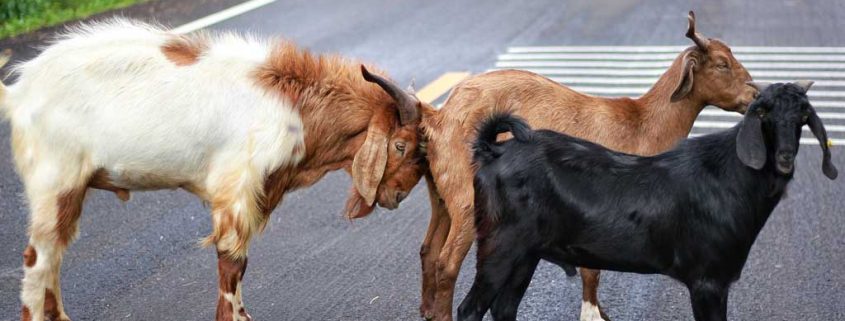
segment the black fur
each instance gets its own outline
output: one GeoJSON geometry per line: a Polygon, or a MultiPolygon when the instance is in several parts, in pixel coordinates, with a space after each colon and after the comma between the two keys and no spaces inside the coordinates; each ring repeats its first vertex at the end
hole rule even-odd
{"type": "MultiPolygon", "coordinates": [[[[478,243],[477,273],[472,289],[459,307],[459,320],[480,320],[490,307],[495,320],[514,320],[517,308],[540,259],[559,264],[569,264],[596,269],[667,275],[685,284],[690,291],[695,319],[699,321],[726,321],[727,299],[730,284],[738,279],[750,249],[762,227],[781,198],[792,175],[802,126],[815,114],[804,91],[794,84],[775,84],[768,87],[750,107],[742,123],[729,130],[684,141],[671,151],[652,157],[640,157],[611,151],[591,142],[546,130],[531,131],[522,120],[509,115],[499,115],[485,122],[479,129],[479,136],[474,146],[477,171],[474,181],[478,243]],[[496,133],[510,130],[516,138],[496,144],[496,133]],[[753,163],[746,163],[743,156],[752,156],[753,163]]],[[[826,174],[834,166],[827,160],[824,166],[826,174]]]]}

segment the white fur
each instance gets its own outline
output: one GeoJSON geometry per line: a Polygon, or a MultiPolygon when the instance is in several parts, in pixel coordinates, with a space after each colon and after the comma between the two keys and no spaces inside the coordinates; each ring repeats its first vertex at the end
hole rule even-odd
{"type": "Polygon", "coordinates": [[[24,144],[27,151],[19,161],[24,166],[40,161],[35,157],[86,162],[92,169],[105,168],[117,186],[132,189],[174,188],[188,183],[206,190],[213,188],[212,170],[226,171],[228,166],[248,166],[262,176],[281,166],[297,162],[301,156],[292,154],[294,146],[302,143],[302,123],[287,103],[257,87],[250,74],[267,58],[269,47],[261,42],[229,34],[213,37],[211,46],[195,65],[177,66],[162,54],[161,45],[174,36],[149,26],[124,20],[116,20],[109,23],[80,28],[48,48],[38,57],[18,67],[21,76],[19,82],[9,87],[4,106],[14,126],[26,137],[24,144]]]}
{"type": "Polygon", "coordinates": [[[600,312],[598,306],[594,305],[587,301],[582,301],[581,312],[580,317],[580,321],[608,321],[601,317],[600,312]]]}
{"type": "MultiPolygon", "coordinates": [[[[56,201],[62,193],[85,186],[88,178],[99,169],[106,170],[114,186],[131,190],[186,187],[207,201],[227,201],[214,209],[215,215],[230,215],[247,230],[242,236],[231,232],[220,236],[246,238],[261,225],[257,204],[266,175],[282,166],[296,165],[304,155],[303,123],[288,101],[257,86],[253,74],[271,52],[269,45],[248,37],[226,34],[210,37],[209,47],[195,64],[179,67],[162,54],[161,46],[175,36],[155,27],[136,22],[120,19],[74,29],[36,58],[17,67],[19,81],[7,88],[0,85],[0,106],[12,123],[15,160],[25,185],[31,208],[30,244],[34,245],[38,255],[37,266],[26,268],[21,299],[32,309],[34,320],[40,320],[44,288],[52,288],[61,304],[58,276],[63,248],[55,244],[56,201]],[[298,144],[300,152],[294,153],[298,144]]],[[[221,250],[237,251],[236,255],[246,256],[246,245],[227,239],[221,250]]]]}

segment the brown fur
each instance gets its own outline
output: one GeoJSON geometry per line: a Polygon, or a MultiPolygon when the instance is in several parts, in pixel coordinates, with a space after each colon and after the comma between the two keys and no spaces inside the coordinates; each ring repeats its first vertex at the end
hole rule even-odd
{"type": "Polygon", "coordinates": [[[162,45],[161,50],[162,54],[169,60],[178,66],[188,66],[197,62],[204,51],[205,52],[208,48],[208,41],[204,33],[187,36],[175,36],[169,41],[162,45]]]}
{"type": "Polygon", "coordinates": [[[92,176],[88,184],[88,187],[104,190],[112,192],[121,200],[125,202],[130,199],[130,193],[128,189],[118,187],[114,185],[109,177],[108,173],[105,170],[101,169],[95,172],[92,176]]]}
{"type": "MultiPolygon", "coordinates": [[[[475,135],[475,124],[496,112],[510,112],[527,120],[532,127],[555,130],[596,142],[614,150],[641,155],[653,155],[669,149],[679,140],[687,136],[698,113],[708,104],[742,112],[755,95],[755,90],[744,83],[752,79],[741,64],[734,59],[726,45],[713,38],[706,53],[693,46],[681,53],[648,93],[639,98],[602,98],[579,93],[541,76],[529,72],[512,70],[496,71],[475,76],[460,83],[452,92],[441,111],[424,113],[421,126],[428,141],[429,186],[436,186],[430,197],[444,202],[432,201],[432,215],[445,217],[432,218],[421,252],[423,280],[421,314],[439,320],[451,320],[454,284],[464,258],[474,239],[473,214],[473,170],[469,145],[475,135]],[[729,69],[717,68],[717,64],[727,64],[729,69]]],[[[595,274],[594,281],[585,282],[585,297],[598,303],[595,290],[598,283],[598,271],[586,271],[595,274]]]]}
{"type": "Polygon", "coordinates": [[[21,321],[30,321],[32,320],[31,315],[29,308],[24,305],[21,310],[21,321]]]}
{"type": "Polygon", "coordinates": [[[76,235],[78,226],[77,223],[82,211],[82,206],[86,193],[87,187],[82,187],[73,189],[60,195],[58,199],[58,208],[56,226],[56,234],[58,237],[58,241],[61,246],[67,246],[76,235]]]}
{"type": "Polygon", "coordinates": [[[23,254],[23,260],[24,266],[29,267],[30,267],[34,266],[37,260],[37,254],[35,249],[30,245],[28,245],[24,251],[23,254]]]}
{"type": "MultiPolygon", "coordinates": [[[[405,156],[389,153],[379,189],[379,204],[386,205],[390,196],[400,188],[405,192],[410,191],[422,175],[421,165],[416,154],[416,146],[418,142],[418,124],[399,125],[395,102],[377,86],[363,80],[359,65],[338,56],[314,56],[307,51],[296,48],[292,43],[284,42],[278,44],[267,63],[255,73],[257,83],[271,92],[291,101],[301,116],[304,125],[305,147],[305,157],[296,167],[281,168],[270,175],[265,183],[265,197],[261,209],[268,215],[282,199],[284,193],[313,184],[328,172],[340,169],[351,170],[354,157],[365,142],[368,128],[373,125],[392,142],[400,139],[407,142],[405,156]],[[396,175],[401,170],[403,175],[396,175]]],[[[360,197],[354,194],[349,197],[360,197]]]]}
{"type": "Polygon", "coordinates": [[[215,321],[232,321],[233,319],[232,312],[233,308],[232,304],[225,299],[220,295],[218,299],[216,314],[215,321]]]}
{"type": "Polygon", "coordinates": [[[55,296],[53,292],[49,289],[45,289],[44,311],[46,320],[55,321],[62,321],[59,319],[60,315],[58,308],[58,304],[55,296]]]}

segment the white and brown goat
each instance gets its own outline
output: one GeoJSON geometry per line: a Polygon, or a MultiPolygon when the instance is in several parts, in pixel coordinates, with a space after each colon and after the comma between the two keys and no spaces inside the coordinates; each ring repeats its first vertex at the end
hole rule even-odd
{"type": "Polygon", "coordinates": [[[329,171],[344,169],[351,174],[354,186],[347,204],[347,217],[361,217],[371,212],[375,204],[394,209],[418,181],[424,170],[418,151],[420,108],[430,108],[410,96],[398,95],[398,101],[370,82],[375,82],[396,95],[398,88],[387,80],[366,71],[360,64],[335,56],[315,56],[284,41],[262,41],[233,34],[180,36],[139,22],[118,20],[74,28],[35,58],[16,67],[20,79],[8,87],[0,85],[0,105],[11,123],[13,154],[30,208],[29,244],[24,251],[24,276],[21,289],[22,321],[69,320],[62,303],[59,278],[63,253],[75,236],[86,192],[90,188],[110,190],[126,201],[130,191],[183,188],[210,204],[213,230],[204,242],[217,247],[219,287],[216,320],[250,320],[241,298],[241,281],[245,271],[250,237],[264,228],[268,217],[286,192],[313,184],[329,171]]]}
{"type": "MultiPolygon", "coordinates": [[[[706,105],[714,105],[726,110],[743,112],[756,93],[755,89],[745,84],[752,79],[747,71],[733,56],[728,46],[719,40],[707,38],[695,32],[695,16],[690,11],[687,35],[695,44],[679,54],[670,67],[647,93],[638,98],[600,98],[579,93],[534,73],[512,70],[490,72],[466,79],[455,88],[440,111],[432,114],[425,109],[421,124],[427,143],[427,157],[430,175],[426,174],[432,209],[431,220],[420,252],[422,264],[422,302],[420,310],[422,316],[440,321],[451,319],[455,283],[462,263],[475,238],[473,179],[470,145],[475,139],[476,124],[495,113],[511,113],[526,119],[533,128],[555,130],[598,143],[614,150],[641,155],[653,155],[669,149],[688,135],[697,116],[706,105]]],[[[597,297],[598,271],[581,269],[584,288],[581,321],[607,320],[599,306],[597,297]]]]}

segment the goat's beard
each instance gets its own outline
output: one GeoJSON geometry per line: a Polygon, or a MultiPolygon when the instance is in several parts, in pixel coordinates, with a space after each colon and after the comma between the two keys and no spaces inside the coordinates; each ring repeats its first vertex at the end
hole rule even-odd
{"type": "Polygon", "coordinates": [[[345,206],[345,217],[350,220],[364,217],[370,214],[375,209],[375,204],[367,204],[367,203],[356,189],[352,187],[345,206]]]}

